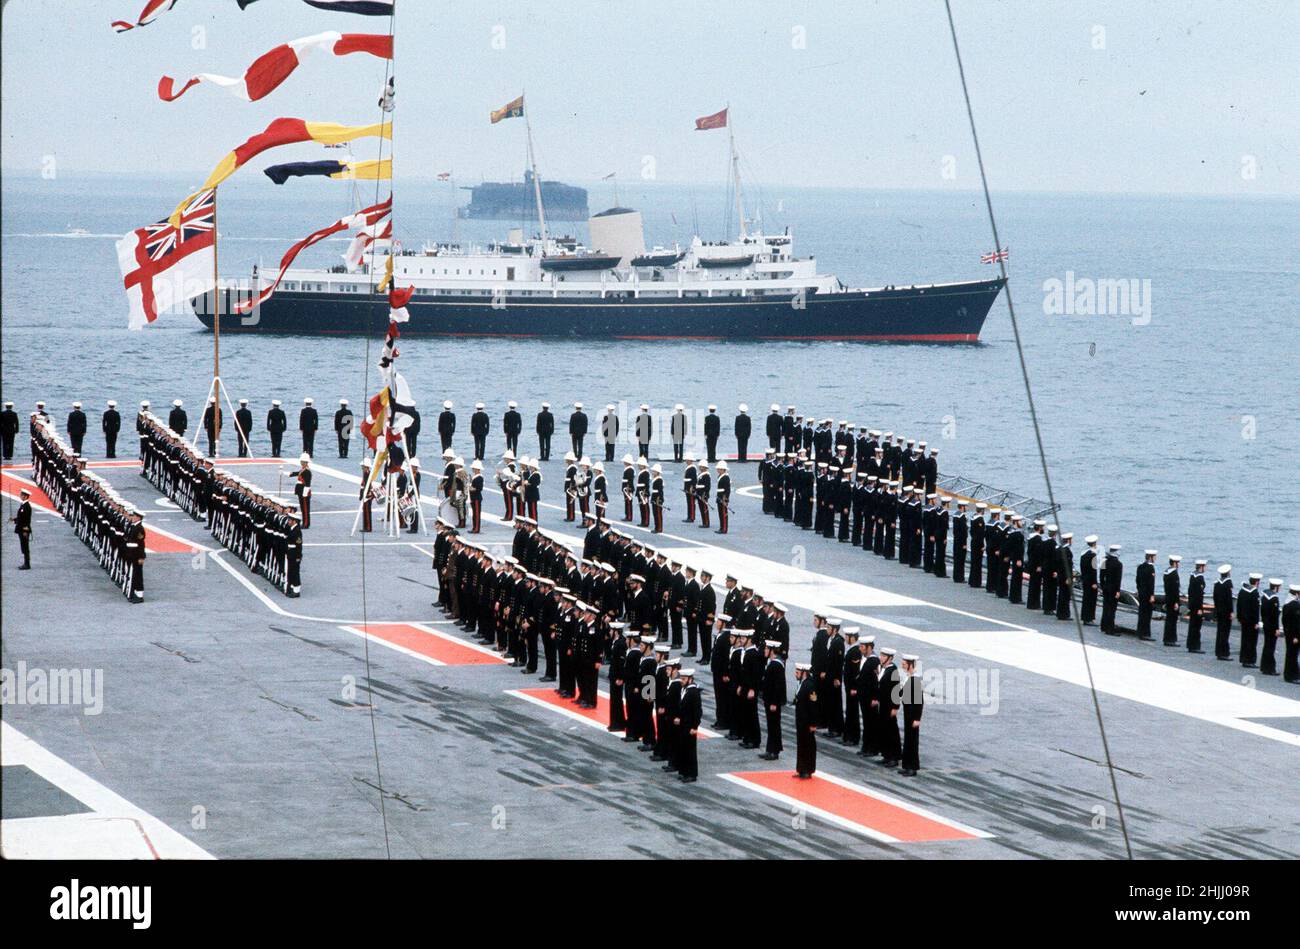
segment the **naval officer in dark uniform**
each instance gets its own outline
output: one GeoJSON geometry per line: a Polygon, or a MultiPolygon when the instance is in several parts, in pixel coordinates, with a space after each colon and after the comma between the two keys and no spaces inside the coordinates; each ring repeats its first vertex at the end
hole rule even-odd
{"type": "Polygon", "coordinates": [[[0,415],[0,453],[5,461],[12,460],[15,440],[20,427],[19,418],[13,407],[13,401],[6,401],[0,415]]]}
{"type": "MultiPolygon", "coordinates": [[[[319,416],[317,411],[314,407],[314,400],[310,397],[304,397],[304,408],[300,411],[299,426],[302,439],[302,452],[310,456],[314,455],[314,439],[319,426],[319,416]]],[[[304,528],[308,525],[304,523],[304,528]]]]}
{"type": "Polygon", "coordinates": [[[543,402],[535,421],[535,431],[538,437],[539,449],[539,461],[546,461],[550,460],[551,442],[555,427],[554,417],[550,410],[550,402],[543,402]]]}
{"type": "Polygon", "coordinates": [[[101,424],[101,430],[105,437],[106,451],[106,458],[112,459],[116,457],[116,441],[121,428],[121,419],[120,414],[117,410],[115,400],[108,400],[106,410],[102,413],[101,424]]]}
{"type": "Polygon", "coordinates": [[[517,409],[517,403],[513,400],[508,402],[507,411],[503,414],[502,427],[508,451],[518,453],[518,440],[522,430],[522,418],[517,409]]]}
{"type": "Polygon", "coordinates": [[[342,397],[339,401],[339,407],[334,416],[334,429],[336,433],[339,458],[349,458],[349,447],[354,427],[354,416],[349,407],[349,401],[342,397]]]}
{"type": "Polygon", "coordinates": [[[1138,604],[1137,634],[1139,639],[1148,641],[1153,639],[1151,628],[1155,599],[1155,558],[1158,551],[1148,548],[1144,553],[1144,562],[1137,567],[1135,577],[1136,592],[1138,604]]]}
{"type": "Polygon", "coordinates": [[[573,454],[579,458],[583,456],[583,443],[588,430],[588,418],[584,411],[582,402],[575,402],[573,411],[569,420],[569,432],[571,439],[573,454]]]}
{"type": "Polygon", "coordinates": [[[277,458],[281,456],[281,448],[283,436],[287,428],[287,417],[281,406],[281,400],[275,398],[272,402],[272,407],[268,412],[266,426],[271,442],[271,456],[277,458]]]}
{"type": "Polygon", "coordinates": [[[30,542],[32,534],[32,507],[30,503],[31,495],[29,489],[20,489],[20,503],[13,517],[9,520],[15,525],[14,532],[18,537],[23,560],[18,569],[23,570],[30,570],[30,542]]]}
{"type": "Polygon", "coordinates": [[[1216,644],[1215,649],[1216,659],[1227,660],[1231,658],[1230,649],[1230,634],[1233,611],[1233,584],[1231,578],[1231,565],[1225,563],[1219,567],[1219,579],[1215,584],[1213,590],[1213,599],[1216,622],[1216,644]]]}
{"type": "Polygon", "coordinates": [[[1084,626],[1092,625],[1096,617],[1096,611],[1100,589],[1098,555],[1098,535],[1089,535],[1084,539],[1088,549],[1081,555],[1079,564],[1080,580],[1082,586],[1081,599],[1081,620],[1084,626]]]}
{"type": "Polygon", "coordinates": [[[453,410],[453,402],[446,399],[443,403],[443,409],[438,416],[437,425],[442,450],[445,451],[451,448],[456,428],[456,416],[453,410]]]}
{"type": "Polygon", "coordinates": [[[742,403],[738,407],[738,413],[734,421],[734,429],[737,445],[737,463],[747,463],[748,442],[752,432],[752,421],[748,414],[748,406],[742,403]]]}
{"type": "Polygon", "coordinates": [[[82,408],[82,403],[78,401],[73,403],[73,407],[67,419],[67,430],[73,452],[78,455],[83,454],[82,447],[87,428],[87,419],[82,408]]]}
{"type": "Polygon", "coordinates": [[[485,405],[482,401],[475,404],[475,410],[471,417],[470,428],[473,444],[474,460],[482,460],[485,456],[487,436],[490,430],[490,419],[485,410],[485,405]]]}
{"type": "Polygon", "coordinates": [[[248,407],[248,402],[247,398],[240,398],[239,407],[235,413],[237,441],[238,445],[238,457],[249,457],[249,442],[253,420],[252,414],[248,407]]]}

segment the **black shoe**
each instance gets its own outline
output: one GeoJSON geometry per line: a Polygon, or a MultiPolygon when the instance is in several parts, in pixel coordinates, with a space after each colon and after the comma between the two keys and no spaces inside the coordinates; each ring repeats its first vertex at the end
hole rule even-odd
{"type": "Polygon", "coordinates": [[[778,759],[779,755],[774,753],[765,753],[759,757],[763,760],[771,761],[778,759]]]}
{"type": "Polygon", "coordinates": [[[17,569],[22,570],[28,570],[32,569],[30,564],[23,564],[17,569]]]}
{"type": "Polygon", "coordinates": [[[796,777],[800,779],[808,779],[812,776],[810,773],[800,772],[796,772],[796,777]]]}
{"type": "Polygon", "coordinates": [[[1280,674],[1275,671],[1262,671],[1260,674],[1268,676],[1277,676],[1280,674]]]}
{"type": "Polygon", "coordinates": [[[539,678],[539,682],[553,682],[557,681],[556,676],[550,676],[544,675],[539,678]]]}
{"type": "Polygon", "coordinates": [[[694,658],[696,655],[696,653],[692,651],[688,651],[681,654],[683,658],[694,658]]]}
{"type": "Polygon", "coordinates": [[[607,726],[607,731],[616,733],[623,730],[623,728],[618,726],[611,725],[607,726]]]}
{"type": "Polygon", "coordinates": [[[1167,647],[1176,647],[1180,644],[1176,641],[1171,642],[1164,642],[1163,645],[1167,647]]]}
{"type": "Polygon", "coordinates": [[[1204,654],[1205,650],[1201,649],[1189,649],[1188,652],[1194,654],[1204,654]]]}
{"type": "Polygon", "coordinates": [[[684,783],[695,783],[698,779],[694,776],[690,776],[688,777],[680,777],[680,780],[684,783]]]}
{"type": "Polygon", "coordinates": [[[636,736],[629,735],[625,735],[621,740],[626,743],[630,743],[640,741],[636,736]]]}
{"type": "Polygon", "coordinates": [[[903,776],[916,776],[918,772],[916,770],[908,769],[902,769],[899,773],[903,776]]]}
{"type": "Polygon", "coordinates": [[[1240,664],[1245,668],[1252,668],[1250,669],[1256,668],[1256,663],[1248,663],[1244,662],[1240,664]]]}

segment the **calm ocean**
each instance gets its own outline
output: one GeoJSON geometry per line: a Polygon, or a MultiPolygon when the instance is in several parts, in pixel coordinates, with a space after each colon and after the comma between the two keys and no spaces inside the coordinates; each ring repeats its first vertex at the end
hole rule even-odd
{"type": "MultiPolygon", "coordinates": [[[[1300,436],[1300,200],[1006,193],[995,199],[1049,464],[1065,529],[1121,544],[1130,571],[1145,546],[1198,558],[1234,563],[1238,581],[1250,570],[1299,580],[1300,436]],[[1136,280],[1129,313],[1050,313],[1050,280],[1085,288],[1088,280],[1136,280]]],[[[401,362],[425,414],[424,453],[429,456],[437,405],[455,399],[464,431],[475,400],[487,402],[497,428],[506,399],[518,399],[527,421],[542,400],[551,401],[563,425],[571,401],[584,400],[594,421],[605,403],[719,405],[727,434],[738,403],[748,402],[758,430],[772,401],[916,437],[940,446],[941,469],[1033,496],[1045,497],[1005,296],[995,304],[978,346],[794,343],[410,341],[401,362]]],[[[61,423],[75,398],[91,410],[91,452],[103,450],[95,430],[104,399],[117,398],[128,420],[142,397],[161,407],[184,398],[195,424],[211,371],[211,338],[189,313],[170,314],[142,333],[129,332],[113,242],[121,233],[163,216],[195,181],[63,176],[53,181],[6,174],[3,183],[3,394],[23,414],[43,398],[61,423]]],[[[988,277],[993,269],[978,262],[992,246],[979,194],[768,188],[762,193],[765,229],[793,228],[796,248],[850,285],[869,286],[988,277]]],[[[367,392],[363,339],[243,337],[222,340],[223,374],[235,397],[248,396],[260,421],[274,396],[292,410],[309,394],[326,416],[342,396],[359,405],[367,392]]],[[[348,211],[347,185],[299,180],[277,189],[250,172],[221,187],[222,275],[246,277],[253,262],[272,265],[289,244],[348,211]]],[[[720,185],[620,188],[619,202],[644,211],[648,243],[688,242],[697,220],[706,239],[721,237],[726,200],[720,185]]],[[[408,248],[427,240],[503,237],[511,222],[455,222],[450,211],[458,193],[447,183],[407,181],[397,186],[395,227],[408,248]]],[[[331,264],[343,246],[335,241],[299,259],[331,264]]],[[[611,188],[591,186],[593,212],[614,203],[611,188]]]]}

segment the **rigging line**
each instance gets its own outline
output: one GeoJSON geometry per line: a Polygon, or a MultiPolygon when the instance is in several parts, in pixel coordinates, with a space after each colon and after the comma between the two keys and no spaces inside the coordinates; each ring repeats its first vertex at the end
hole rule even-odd
{"type": "MultiPolygon", "coordinates": [[[[1077,599],[1071,583],[1071,604],[1077,635],[1081,648],[1095,715],[1121,831],[1128,860],[1134,859],[1118,785],[1088,651],[1077,599]]],[[[1005,260],[999,255],[998,264],[1004,285],[1017,353],[1049,503],[1054,511],[1059,510],[1056,504],[1039,422],[1034,401],[1018,322],[1015,314],[1005,260]]],[[[996,252],[1002,249],[999,237],[969,93],[958,43],[950,0],[944,0],[949,25],[984,196],[996,252]]]]}
{"type": "MultiPolygon", "coordinates": [[[[380,807],[386,857],[392,858],[387,818],[379,748],[377,738],[377,730],[368,635],[362,637],[364,662],[366,671],[366,689],[380,807]]],[[[392,113],[385,113],[382,107],[389,81],[393,74],[396,48],[395,39],[395,18],[396,2],[389,17],[389,36],[392,43],[392,56],[386,61],[384,82],[381,88],[380,103],[381,134],[378,140],[378,159],[382,162],[384,147],[383,124],[387,121],[392,135],[392,113]]],[[[362,530],[360,549],[361,605],[363,627],[368,629],[368,602],[366,580],[366,532],[362,530]]],[[[370,333],[364,333],[364,356],[362,401],[359,408],[369,405],[370,333]]],[[[376,242],[372,241],[370,249],[369,276],[373,279],[376,242]]],[[[382,180],[376,177],[374,204],[378,204],[382,180]]],[[[390,205],[388,218],[391,226],[394,214],[390,205]]],[[[390,160],[394,157],[391,137],[389,143],[390,160]]],[[[391,176],[389,182],[391,199],[393,183],[391,176]]],[[[364,481],[361,489],[367,490],[364,481]]],[[[392,251],[392,239],[388,249],[392,251]]],[[[379,301],[384,302],[382,293],[379,301]]],[[[387,443],[385,427],[385,448],[387,443]]]]}

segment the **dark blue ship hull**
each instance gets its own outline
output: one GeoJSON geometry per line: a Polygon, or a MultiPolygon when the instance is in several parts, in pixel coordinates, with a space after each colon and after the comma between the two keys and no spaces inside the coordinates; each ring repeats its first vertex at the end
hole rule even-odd
{"type": "MultiPolygon", "coordinates": [[[[672,299],[507,297],[495,305],[490,298],[416,294],[409,303],[410,321],[400,329],[404,336],[450,336],[651,340],[665,339],[889,341],[944,343],[976,343],[987,315],[1003,284],[1001,278],[960,284],[806,295],[800,307],[792,297],[752,298],[676,298],[672,299]]],[[[386,297],[341,293],[279,291],[254,314],[244,317],[228,315],[229,291],[223,291],[221,331],[303,335],[382,334],[388,322],[386,297]]],[[[192,300],[197,317],[211,329],[210,295],[192,300]]]]}

